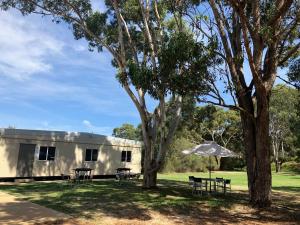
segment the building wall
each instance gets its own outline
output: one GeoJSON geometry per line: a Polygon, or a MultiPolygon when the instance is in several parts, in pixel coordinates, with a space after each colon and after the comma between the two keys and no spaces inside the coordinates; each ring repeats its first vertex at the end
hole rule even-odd
{"type": "Polygon", "coordinates": [[[0,177],[15,177],[16,175],[17,164],[19,151],[19,143],[11,142],[8,140],[4,139],[0,139],[0,177]]]}
{"type": "Polygon", "coordinates": [[[33,177],[40,176],[59,176],[63,173],[66,174],[70,174],[74,168],[81,167],[88,167],[93,169],[93,175],[111,175],[115,173],[116,168],[123,167],[131,168],[132,172],[139,173],[141,170],[141,144],[142,143],[119,139],[106,138],[105,136],[93,135],[90,136],[86,134],[82,136],[78,135],[72,138],[61,137],[61,135],[57,136],[49,136],[47,132],[43,135],[31,135],[29,130],[26,134],[22,133],[6,135],[2,135],[0,138],[0,177],[17,177],[16,170],[18,159],[19,149],[20,143],[29,144],[36,144],[33,168],[33,177]],[[55,146],[56,148],[54,161],[43,161],[38,159],[40,146],[55,146]],[[90,149],[98,149],[98,157],[97,161],[85,161],[85,152],[87,148],[90,149]],[[123,150],[128,151],[132,151],[132,158],[131,162],[121,162],[121,153],[123,150]]]}

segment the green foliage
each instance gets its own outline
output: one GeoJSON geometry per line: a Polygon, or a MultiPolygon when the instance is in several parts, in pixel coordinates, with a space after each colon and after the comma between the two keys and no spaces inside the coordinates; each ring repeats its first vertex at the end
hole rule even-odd
{"type": "Polygon", "coordinates": [[[291,162],[287,162],[283,163],[282,167],[282,171],[287,172],[291,172],[300,173],[300,164],[299,162],[289,161],[291,162]]]}
{"type": "Polygon", "coordinates": [[[296,157],[295,159],[296,161],[296,162],[300,163],[300,149],[299,147],[296,151],[296,155],[295,153],[296,157]]]}
{"type": "MultiPolygon", "coordinates": [[[[183,155],[182,151],[193,147],[195,145],[192,143],[187,139],[183,137],[177,136],[179,137],[176,137],[171,145],[170,150],[166,158],[166,162],[164,167],[162,171],[165,172],[184,172],[193,171],[200,172],[207,171],[207,167],[209,166],[209,159],[206,157],[201,157],[194,155],[183,155]]],[[[214,159],[212,159],[211,162],[213,169],[217,169],[219,167],[214,159]]]]}
{"type": "Polygon", "coordinates": [[[278,85],[274,87],[270,101],[270,134],[273,141],[277,141],[283,144],[283,151],[280,155],[281,162],[283,160],[288,160],[296,154],[296,150],[300,148],[299,142],[300,134],[300,116],[297,111],[297,104],[299,100],[299,92],[295,89],[289,87],[285,85],[278,85]]]}
{"type": "Polygon", "coordinates": [[[221,158],[220,161],[220,170],[225,171],[239,171],[243,169],[245,167],[246,163],[244,158],[221,158]]]}
{"type": "MultiPolygon", "coordinates": [[[[209,105],[201,107],[196,105],[187,98],[184,102],[183,113],[183,120],[171,146],[163,171],[166,172],[202,171],[206,171],[209,164],[208,158],[191,155],[186,156],[182,154],[183,150],[193,147],[197,144],[201,143],[205,140],[211,140],[213,139],[218,143],[242,155],[244,151],[242,141],[242,134],[240,121],[238,113],[234,111],[226,111],[218,107],[209,105]]],[[[241,169],[245,164],[244,158],[230,159],[218,159],[218,164],[214,157],[212,161],[214,169],[230,170],[241,169]]]]}
{"type": "Polygon", "coordinates": [[[212,66],[216,59],[213,49],[215,44],[206,45],[202,42],[196,42],[193,37],[193,34],[186,32],[175,32],[170,36],[168,41],[163,45],[159,55],[160,65],[159,73],[163,84],[167,85],[170,92],[174,92],[184,96],[189,95],[198,96],[207,92],[208,86],[207,82],[211,76],[208,70],[209,67],[212,66]]]}
{"type": "Polygon", "coordinates": [[[138,140],[138,141],[142,140],[141,130],[141,126],[136,127],[136,129],[133,125],[126,123],[121,126],[122,127],[114,128],[113,130],[113,134],[111,134],[115,137],[123,138],[131,140],[138,140]]]}
{"type": "MultiPolygon", "coordinates": [[[[244,154],[244,150],[240,118],[238,113],[230,110],[226,110],[210,105],[201,107],[197,106],[189,98],[185,98],[183,110],[183,120],[172,145],[172,148],[168,157],[164,171],[193,171],[193,169],[202,171],[207,165],[207,160],[203,159],[183,156],[181,151],[204,141],[213,139],[218,143],[238,153],[244,157],[240,159],[228,158],[220,159],[220,170],[231,170],[240,169],[245,166],[244,154]]],[[[300,122],[296,107],[299,96],[299,92],[284,85],[279,85],[274,88],[270,102],[270,118],[276,128],[283,134],[284,146],[284,155],[285,159],[280,159],[285,161],[291,159],[299,154],[296,160],[300,159],[299,135],[300,135],[300,122]]]]}
{"type": "Polygon", "coordinates": [[[290,65],[288,74],[287,75],[289,79],[289,81],[293,83],[295,87],[296,86],[299,90],[300,88],[300,60],[299,58],[296,60],[292,61],[290,65]]]}
{"type": "MultiPolygon", "coordinates": [[[[221,60],[216,57],[213,50],[215,47],[214,43],[207,45],[201,42],[196,42],[191,33],[183,31],[184,32],[174,32],[169,35],[165,35],[165,40],[161,47],[158,57],[159,67],[154,76],[152,65],[137,65],[133,59],[128,62],[128,75],[130,78],[131,82],[134,86],[142,89],[153,97],[157,99],[162,92],[165,96],[169,93],[176,93],[185,96],[198,96],[207,93],[209,85],[207,81],[212,77],[207,69],[215,63],[221,63],[221,60]]],[[[122,83],[125,82],[120,75],[118,80],[122,83]]]]}
{"type": "Polygon", "coordinates": [[[190,113],[184,112],[187,116],[183,117],[182,127],[189,130],[189,138],[192,142],[196,143],[200,143],[204,140],[213,140],[223,146],[235,151],[239,153],[243,153],[242,136],[242,132],[240,118],[238,112],[230,110],[225,110],[219,107],[211,105],[201,107],[190,107],[185,109],[192,111],[190,113]]]}

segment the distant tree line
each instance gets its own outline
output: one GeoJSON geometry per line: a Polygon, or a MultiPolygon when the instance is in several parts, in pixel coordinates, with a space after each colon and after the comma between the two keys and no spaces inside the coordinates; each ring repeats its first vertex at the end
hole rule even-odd
{"type": "MultiPolygon", "coordinates": [[[[228,110],[213,105],[197,106],[186,99],[185,103],[189,102],[183,109],[183,118],[179,127],[171,144],[172,151],[169,151],[166,157],[166,161],[161,171],[166,172],[207,171],[208,159],[205,157],[201,157],[193,155],[183,155],[182,151],[201,143],[205,140],[211,140],[239,154],[241,158],[224,158],[213,160],[213,165],[214,169],[227,170],[243,169],[245,166],[245,151],[243,142],[241,122],[238,111],[228,110]]],[[[276,172],[280,171],[282,163],[294,160],[299,161],[300,157],[300,115],[298,109],[299,92],[294,88],[281,84],[273,87],[272,96],[270,102],[270,130],[272,154],[272,159],[276,172]]],[[[131,124],[124,123],[121,127],[114,128],[112,136],[142,141],[141,128],[140,124],[136,127],[131,124]]]]}

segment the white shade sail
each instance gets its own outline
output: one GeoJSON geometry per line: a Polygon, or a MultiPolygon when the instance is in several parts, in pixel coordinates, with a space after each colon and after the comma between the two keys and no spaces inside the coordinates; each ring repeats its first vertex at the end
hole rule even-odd
{"type": "Polygon", "coordinates": [[[228,157],[237,157],[239,156],[235,153],[223,147],[212,141],[207,141],[202,144],[198,145],[191,149],[182,151],[182,153],[187,154],[195,154],[201,156],[209,156],[228,157]]]}

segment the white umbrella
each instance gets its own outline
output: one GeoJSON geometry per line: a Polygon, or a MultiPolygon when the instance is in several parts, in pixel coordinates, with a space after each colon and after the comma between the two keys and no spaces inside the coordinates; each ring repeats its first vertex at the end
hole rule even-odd
{"type": "MultiPolygon", "coordinates": [[[[182,153],[187,154],[195,154],[201,156],[206,156],[229,157],[237,157],[239,156],[235,153],[223,147],[212,141],[206,141],[202,144],[198,145],[191,149],[182,151],[182,153]]],[[[209,178],[211,178],[211,160],[209,157],[209,178]]]]}

